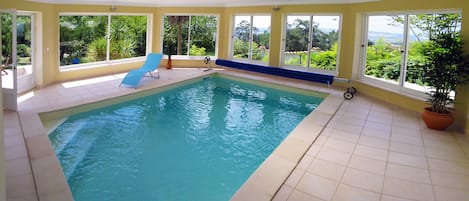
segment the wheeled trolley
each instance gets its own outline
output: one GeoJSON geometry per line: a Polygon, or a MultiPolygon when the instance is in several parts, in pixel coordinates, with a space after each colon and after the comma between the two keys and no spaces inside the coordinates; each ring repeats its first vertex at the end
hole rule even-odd
{"type": "Polygon", "coordinates": [[[351,100],[354,96],[354,95],[357,91],[357,89],[356,88],[352,86],[352,81],[350,79],[340,78],[334,77],[334,81],[346,83],[348,83],[348,86],[346,90],[343,95],[343,97],[347,100],[351,100]]]}

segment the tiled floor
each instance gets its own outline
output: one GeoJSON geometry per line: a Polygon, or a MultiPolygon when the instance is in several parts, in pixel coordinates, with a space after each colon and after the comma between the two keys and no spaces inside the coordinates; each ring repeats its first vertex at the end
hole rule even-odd
{"type": "Polygon", "coordinates": [[[418,113],[402,109],[397,106],[383,103],[373,99],[359,96],[350,101],[344,102],[332,119],[275,196],[274,201],[330,200],[337,201],[380,201],[414,200],[429,201],[433,200],[442,201],[469,201],[469,137],[460,133],[433,131],[425,128],[418,113]]]}
{"type": "MultiPolygon", "coordinates": [[[[355,201],[378,200],[387,201],[408,200],[469,201],[469,137],[460,133],[431,131],[423,127],[418,113],[402,109],[397,106],[384,103],[358,94],[353,100],[344,102],[330,120],[325,122],[326,126],[274,197],[276,201],[287,200],[292,201],[313,200],[355,201]]],[[[47,182],[47,176],[33,177],[32,166],[45,166],[44,160],[35,160],[41,157],[40,152],[33,152],[27,147],[36,147],[35,133],[45,132],[43,127],[29,124],[38,117],[27,114],[53,110],[128,94],[204,74],[201,70],[176,70],[168,71],[162,70],[162,79],[155,81],[149,80],[138,90],[117,87],[123,75],[118,75],[52,85],[24,95],[19,100],[19,113],[5,111],[5,153],[7,162],[7,200],[60,200],[60,194],[51,194],[54,188],[43,188],[35,183],[47,182]]],[[[335,96],[341,96],[338,92],[335,96]]]]}

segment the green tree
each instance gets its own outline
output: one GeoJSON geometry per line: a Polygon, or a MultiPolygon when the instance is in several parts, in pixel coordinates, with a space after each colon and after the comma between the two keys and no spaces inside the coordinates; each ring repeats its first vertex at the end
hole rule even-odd
{"type": "Polygon", "coordinates": [[[170,26],[175,26],[177,31],[176,34],[176,39],[177,43],[176,48],[176,54],[178,55],[182,55],[183,39],[183,25],[187,26],[187,21],[189,20],[189,16],[168,16],[168,21],[170,26]]]}
{"type": "Polygon", "coordinates": [[[292,25],[289,24],[287,29],[286,36],[287,34],[286,40],[285,51],[304,51],[308,49],[308,38],[310,26],[309,25],[309,20],[306,20],[296,19],[292,25]]]}

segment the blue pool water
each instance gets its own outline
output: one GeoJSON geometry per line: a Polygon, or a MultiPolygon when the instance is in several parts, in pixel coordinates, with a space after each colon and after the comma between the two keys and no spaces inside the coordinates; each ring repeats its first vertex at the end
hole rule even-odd
{"type": "Polygon", "coordinates": [[[75,200],[80,201],[106,200],[113,201],[145,200],[182,201],[217,201],[228,200],[244,182],[301,120],[321,102],[322,98],[286,92],[240,82],[215,76],[201,81],[152,95],[83,113],[72,115],[49,136],[56,153],[59,159],[75,200]]]}

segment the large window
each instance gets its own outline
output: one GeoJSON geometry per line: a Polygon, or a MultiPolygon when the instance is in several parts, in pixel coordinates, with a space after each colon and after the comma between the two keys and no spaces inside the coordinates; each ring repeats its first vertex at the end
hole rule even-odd
{"type": "Polygon", "coordinates": [[[450,29],[459,32],[461,29],[461,15],[458,13],[430,13],[416,14],[402,14],[370,15],[366,17],[366,24],[367,29],[363,46],[364,47],[363,72],[362,76],[365,81],[393,89],[399,90],[417,95],[421,92],[427,92],[430,87],[422,81],[422,73],[419,68],[424,62],[426,49],[431,39],[444,30],[450,29]]]}
{"type": "Polygon", "coordinates": [[[340,16],[336,15],[288,15],[286,18],[283,59],[283,64],[290,66],[299,66],[311,69],[318,69],[326,71],[337,71],[338,50],[340,30],[340,16]]]}
{"type": "Polygon", "coordinates": [[[234,24],[232,40],[232,57],[236,59],[249,60],[264,62],[269,62],[270,35],[271,16],[234,16],[234,24]]]}
{"type": "Polygon", "coordinates": [[[147,16],[137,15],[62,15],[59,17],[60,29],[60,64],[61,68],[67,67],[73,65],[87,63],[107,61],[144,56],[145,56],[147,51],[147,16]]]}
{"type": "Polygon", "coordinates": [[[163,47],[163,53],[167,55],[203,56],[207,55],[212,56],[216,56],[218,17],[214,16],[192,16],[172,15],[164,16],[164,24],[163,47]]]}

